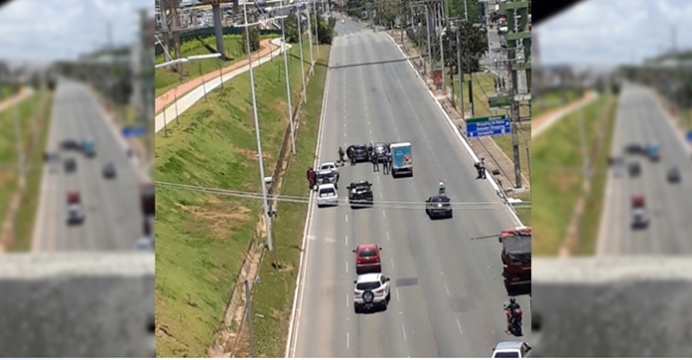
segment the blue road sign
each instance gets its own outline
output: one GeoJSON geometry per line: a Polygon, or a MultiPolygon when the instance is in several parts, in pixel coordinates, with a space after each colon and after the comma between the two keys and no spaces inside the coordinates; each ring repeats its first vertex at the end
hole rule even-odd
{"type": "Polygon", "coordinates": [[[141,137],[145,135],[146,133],[146,128],[142,126],[138,127],[128,126],[127,127],[123,127],[122,132],[122,136],[125,138],[137,137],[141,137]]]}
{"type": "Polygon", "coordinates": [[[687,136],[686,137],[688,142],[692,142],[692,130],[690,130],[687,132],[687,136]]]}
{"type": "Polygon", "coordinates": [[[493,136],[509,134],[511,133],[511,123],[509,117],[505,117],[498,120],[494,120],[483,122],[467,122],[467,138],[476,138],[486,136],[493,136]]]}

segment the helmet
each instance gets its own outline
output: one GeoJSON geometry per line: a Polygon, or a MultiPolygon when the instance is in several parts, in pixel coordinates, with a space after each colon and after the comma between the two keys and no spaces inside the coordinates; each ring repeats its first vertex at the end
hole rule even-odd
{"type": "Polygon", "coordinates": [[[510,297],[509,302],[510,300],[510,304],[514,305],[516,303],[516,299],[514,297],[510,297]]]}
{"type": "Polygon", "coordinates": [[[443,184],[442,180],[439,184],[440,186],[444,186],[444,182],[443,184]]]}

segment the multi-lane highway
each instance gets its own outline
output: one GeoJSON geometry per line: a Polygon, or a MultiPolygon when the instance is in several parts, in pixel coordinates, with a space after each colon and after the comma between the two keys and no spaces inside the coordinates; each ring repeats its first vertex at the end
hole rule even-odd
{"type": "Polygon", "coordinates": [[[692,213],[692,163],[687,145],[679,132],[675,130],[653,93],[649,89],[632,84],[624,85],[621,93],[611,154],[615,156],[623,156],[626,166],[632,163],[639,163],[642,171],[640,176],[633,177],[629,175],[625,167],[618,176],[616,169],[611,169],[608,178],[604,210],[602,217],[598,243],[598,254],[603,255],[632,254],[683,254],[692,252],[692,243],[688,239],[692,229],[688,214],[692,213]],[[650,221],[649,229],[632,230],[631,196],[636,193],[644,194],[650,221]],[[660,144],[661,160],[656,164],[641,155],[623,155],[625,146],[634,143],[644,145],[652,142],[660,144]],[[667,172],[674,165],[680,169],[682,180],[680,184],[672,184],[667,181],[667,172]]]}
{"type": "Polygon", "coordinates": [[[133,250],[137,239],[143,235],[143,219],[139,204],[139,178],[116,135],[104,117],[95,100],[84,85],[63,79],[56,90],[47,145],[47,151],[59,151],[60,165],[57,172],[51,172],[46,164],[41,187],[41,196],[35,226],[32,247],[32,251],[97,250],[133,250]],[[81,192],[81,200],[86,217],[82,224],[68,226],[67,221],[67,192],[70,188],[81,192]],[[81,141],[87,138],[95,139],[96,157],[88,158],[80,151],[59,150],[62,142],[69,139],[81,141]],[[115,165],[117,174],[115,179],[108,180],[103,177],[102,170],[109,161],[115,165]],[[67,158],[75,159],[77,166],[74,172],[66,174],[63,164],[67,158]]]}
{"type": "MultiPolygon", "coordinates": [[[[486,357],[499,341],[517,338],[505,333],[505,316],[502,308],[508,297],[501,274],[500,247],[496,239],[470,240],[475,237],[497,234],[503,229],[516,226],[515,220],[486,181],[477,179],[472,159],[431,97],[397,47],[384,32],[372,32],[348,20],[337,24],[338,35],[332,46],[319,154],[319,161],[334,161],[338,145],[344,148],[353,143],[409,141],[413,144],[414,177],[396,179],[373,170],[370,164],[340,167],[339,198],[346,198],[346,187],[351,181],[366,179],[372,183],[375,202],[382,201],[420,202],[437,193],[439,181],[445,181],[448,195],[456,202],[497,202],[498,207],[488,210],[456,210],[453,220],[430,221],[422,208],[412,209],[375,208],[352,210],[347,206],[320,209],[313,207],[309,216],[304,278],[299,293],[293,337],[290,341],[289,355],[297,357],[486,357]],[[391,302],[387,311],[371,314],[354,314],[352,282],[356,279],[353,249],[357,244],[374,242],[382,247],[383,274],[391,278],[391,302]]],[[[531,314],[527,295],[519,298],[527,320],[531,314]]],[[[530,332],[526,319],[525,332],[530,332]]]]}

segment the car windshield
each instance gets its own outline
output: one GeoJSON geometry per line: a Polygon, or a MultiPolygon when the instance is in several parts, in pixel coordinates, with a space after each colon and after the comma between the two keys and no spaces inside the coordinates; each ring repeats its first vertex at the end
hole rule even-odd
{"type": "Polygon", "coordinates": [[[373,248],[367,248],[362,250],[361,250],[359,254],[360,257],[366,257],[364,258],[370,257],[374,257],[377,255],[373,248]]]}
{"type": "Polygon", "coordinates": [[[321,166],[321,170],[328,170],[328,171],[333,169],[334,167],[334,166],[330,164],[326,164],[321,166]]]}
{"type": "Polygon", "coordinates": [[[380,287],[380,283],[378,282],[366,282],[362,283],[358,283],[356,287],[357,290],[361,290],[363,291],[376,289],[380,287]]]}
{"type": "Polygon", "coordinates": [[[367,184],[363,184],[362,183],[358,184],[354,184],[352,187],[353,190],[356,191],[363,191],[368,190],[369,186],[367,184]]]}
{"type": "Polygon", "coordinates": [[[446,197],[436,196],[432,198],[432,202],[435,203],[447,203],[449,202],[449,198],[446,197]]]}
{"type": "Polygon", "coordinates": [[[319,192],[320,197],[325,197],[332,196],[334,195],[334,191],[331,189],[320,189],[320,194],[319,192]]]}
{"type": "Polygon", "coordinates": [[[494,354],[494,358],[518,358],[520,357],[518,352],[516,351],[505,351],[501,352],[497,352],[494,354]]]}

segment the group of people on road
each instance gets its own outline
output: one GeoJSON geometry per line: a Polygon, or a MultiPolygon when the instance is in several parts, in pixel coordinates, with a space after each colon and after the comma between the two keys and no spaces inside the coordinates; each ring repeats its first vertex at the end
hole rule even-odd
{"type": "MultiPolygon", "coordinates": [[[[379,166],[381,162],[383,165],[383,173],[386,175],[390,174],[392,161],[392,157],[391,152],[387,149],[385,154],[379,154],[376,150],[371,144],[367,149],[371,163],[373,164],[373,171],[380,171],[379,166]]],[[[347,154],[344,151],[340,146],[338,150],[339,159],[338,163],[343,164],[347,161],[354,165],[356,164],[355,157],[355,153],[354,148],[350,147],[347,154]],[[348,158],[344,158],[346,154],[348,158]]]]}

